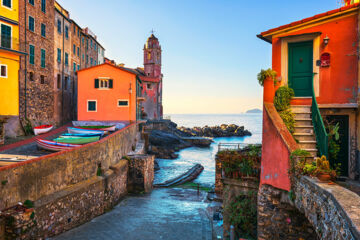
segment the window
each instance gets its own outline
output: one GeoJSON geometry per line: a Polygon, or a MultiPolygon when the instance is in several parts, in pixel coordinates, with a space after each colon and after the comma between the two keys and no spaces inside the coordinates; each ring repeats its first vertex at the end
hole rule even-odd
{"type": "Polygon", "coordinates": [[[86,56],[86,64],[88,64],[89,60],[89,58],[87,54],[86,56]]]}
{"type": "Polygon", "coordinates": [[[34,73],[33,72],[29,72],[29,81],[34,81],[34,73]]]}
{"type": "Polygon", "coordinates": [[[95,42],[94,45],[94,50],[96,51],[97,46],[95,42]]]}
{"type": "Polygon", "coordinates": [[[46,0],[41,0],[41,8],[42,12],[44,12],[45,14],[46,10],[46,0]]]}
{"type": "Polygon", "coordinates": [[[118,100],[118,107],[127,107],[128,105],[128,100],[118,100]]]}
{"type": "Polygon", "coordinates": [[[45,57],[46,59],[46,53],[45,49],[41,49],[41,67],[44,68],[45,68],[46,64],[45,57]]]}
{"type": "Polygon", "coordinates": [[[86,39],[86,49],[88,49],[88,39],[86,39]]]}
{"type": "Polygon", "coordinates": [[[75,56],[76,52],[76,46],[77,45],[73,44],[73,53],[75,56]]]}
{"type": "Polygon", "coordinates": [[[41,84],[45,84],[45,77],[46,76],[42,75],[40,77],[40,82],[41,84]]]}
{"type": "Polygon", "coordinates": [[[46,37],[46,25],[42,23],[41,26],[41,35],[42,37],[46,37]]]}
{"type": "Polygon", "coordinates": [[[73,71],[75,74],[76,70],[76,63],[74,61],[73,66],[73,71]]]}
{"type": "Polygon", "coordinates": [[[104,89],[112,89],[113,87],[113,80],[111,79],[95,79],[95,88],[104,89]]]}
{"type": "Polygon", "coordinates": [[[73,29],[74,36],[76,33],[76,28],[74,24],[73,29]]]}
{"type": "Polygon", "coordinates": [[[60,89],[61,89],[61,76],[59,73],[57,76],[57,88],[60,89]]]}
{"type": "Polygon", "coordinates": [[[65,26],[65,36],[67,40],[69,36],[68,33],[68,26],[65,26]]]}
{"type": "Polygon", "coordinates": [[[59,62],[60,64],[61,60],[61,50],[59,47],[57,50],[57,62],[59,62]]]}
{"type": "Polygon", "coordinates": [[[90,112],[96,112],[97,110],[97,101],[95,100],[88,100],[87,103],[87,111],[90,112]]]}
{"type": "Polygon", "coordinates": [[[80,49],[81,48],[77,47],[77,56],[80,57],[80,49]]]}
{"type": "Polygon", "coordinates": [[[12,0],[2,0],[2,4],[3,6],[11,9],[12,7],[12,0]]]}
{"type": "Polygon", "coordinates": [[[35,31],[35,21],[33,17],[29,16],[29,30],[33,32],[35,31]]]}
{"type": "Polygon", "coordinates": [[[84,54],[82,54],[82,61],[84,61],[84,54]]]}
{"type": "Polygon", "coordinates": [[[80,65],[77,65],[77,70],[80,70],[80,65]]]}
{"type": "Polygon", "coordinates": [[[84,36],[82,39],[82,44],[84,44],[84,36]]]}
{"type": "Polygon", "coordinates": [[[1,64],[0,67],[0,77],[3,78],[7,78],[7,73],[8,75],[7,70],[7,65],[5,65],[1,64]]]}
{"type": "Polygon", "coordinates": [[[91,67],[93,64],[93,58],[90,59],[91,67]]]}
{"type": "Polygon", "coordinates": [[[65,65],[68,66],[68,53],[65,53],[65,65]]]}
{"type": "Polygon", "coordinates": [[[147,89],[151,90],[152,88],[152,84],[150,83],[147,84],[147,89]]]}
{"type": "Polygon", "coordinates": [[[77,32],[78,37],[80,37],[80,29],[78,27],[77,32]]]}
{"type": "Polygon", "coordinates": [[[32,5],[34,5],[34,0],[29,0],[29,3],[32,5]]]}
{"type": "Polygon", "coordinates": [[[91,49],[93,47],[93,43],[92,38],[90,42],[91,42],[91,49]]]}
{"type": "Polygon", "coordinates": [[[1,24],[1,47],[2,47],[6,48],[11,49],[12,35],[11,36],[12,31],[11,27],[7,25],[3,24],[1,24]]]}
{"type": "Polygon", "coordinates": [[[35,47],[33,45],[29,45],[29,62],[30,64],[34,64],[35,54],[35,47]]]}
{"type": "Polygon", "coordinates": [[[57,20],[57,29],[58,33],[59,33],[63,32],[61,30],[61,24],[62,26],[61,21],[62,20],[57,20]]]}

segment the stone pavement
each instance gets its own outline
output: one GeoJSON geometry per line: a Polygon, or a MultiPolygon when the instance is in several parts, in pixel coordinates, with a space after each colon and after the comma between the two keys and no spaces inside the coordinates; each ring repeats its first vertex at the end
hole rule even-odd
{"type": "Polygon", "coordinates": [[[77,240],[83,239],[94,240],[105,240],[109,239],[124,240],[156,240],[160,239],[169,240],[208,240],[212,239],[211,225],[206,213],[208,202],[205,201],[206,197],[206,193],[201,191],[199,197],[196,190],[175,188],[168,189],[155,189],[151,194],[147,194],[127,197],[111,211],[92,220],[92,221],[58,236],[53,239],[58,240],[68,239],[77,240]]]}

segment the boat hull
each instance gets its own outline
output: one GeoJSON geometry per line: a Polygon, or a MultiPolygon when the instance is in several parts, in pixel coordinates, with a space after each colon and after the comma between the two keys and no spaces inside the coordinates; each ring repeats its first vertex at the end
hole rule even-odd
{"type": "Polygon", "coordinates": [[[60,137],[53,140],[54,141],[60,143],[77,144],[86,144],[98,141],[100,137],[99,136],[91,137],[79,137],[63,136],[65,137],[60,137]]]}
{"type": "Polygon", "coordinates": [[[114,125],[112,126],[107,126],[103,127],[99,126],[80,126],[76,128],[91,130],[95,130],[108,131],[114,131],[116,130],[116,126],[114,125]]]}
{"type": "Polygon", "coordinates": [[[103,134],[100,136],[102,136],[106,133],[107,133],[106,131],[98,130],[91,130],[78,128],[72,127],[68,127],[68,133],[75,134],[103,134]]]}
{"type": "Polygon", "coordinates": [[[41,139],[36,139],[36,142],[38,147],[49,151],[53,151],[57,152],[72,149],[78,147],[82,146],[81,145],[75,144],[69,144],[59,143],[52,141],[41,139]]]}
{"type": "Polygon", "coordinates": [[[70,136],[73,137],[93,137],[98,136],[100,137],[104,134],[102,133],[93,133],[95,134],[89,133],[90,134],[85,133],[81,134],[83,133],[78,134],[74,133],[64,133],[66,134],[62,134],[60,137],[70,136]]]}
{"type": "Polygon", "coordinates": [[[33,130],[35,135],[38,135],[46,133],[52,130],[53,129],[53,125],[43,125],[41,126],[35,127],[33,130]]]}

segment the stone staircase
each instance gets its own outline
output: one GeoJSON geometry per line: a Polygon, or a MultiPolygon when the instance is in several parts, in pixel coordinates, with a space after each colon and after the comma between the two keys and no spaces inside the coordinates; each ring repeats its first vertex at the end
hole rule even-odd
{"type": "Polygon", "coordinates": [[[300,148],[307,151],[311,153],[311,159],[312,159],[317,156],[317,151],[316,144],[317,144],[312,121],[311,114],[311,106],[301,105],[292,105],[291,108],[292,111],[295,115],[295,130],[294,137],[297,141],[300,148]]]}

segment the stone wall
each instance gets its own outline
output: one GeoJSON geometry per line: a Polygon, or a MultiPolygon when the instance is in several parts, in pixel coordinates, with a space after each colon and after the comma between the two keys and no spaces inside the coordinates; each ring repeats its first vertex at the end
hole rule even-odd
{"type": "MultiPolygon", "coordinates": [[[[223,182],[223,191],[222,195],[224,212],[223,217],[223,226],[224,236],[229,236],[230,222],[230,217],[229,207],[234,200],[239,196],[246,196],[257,193],[259,186],[259,178],[254,178],[248,177],[250,178],[234,179],[224,179],[220,182],[223,182]]],[[[256,223],[254,227],[256,230],[256,223]]]]}
{"type": "Polygon", "coordinates": [[[123,156],[130,152],[135,143],[137,128],[137,124],[131,124],[125,128],[95,143],[89,144],[82,147],[67,151],[52,154],[25,162],[6,167],[0,168],[0,180],[7,183],[0,187],[0,210],[15,205],[19,202],[23,202],[28,199],[34,201],[43,197],[59,191],[69,186],[77,184],[96,176],[98,166],[100,163],[104,173],[108,170],[110,166],[117,164],[123,156]]]}
{"type": "Polygon", "coordinates": [[[134,155],[129,162],[129,169],[128,188],[129,192],[139,192],[143,191],[145,192],[149,192],[151,191],[153,187],[154,173],[153,168],[154,170],[154,162],[155,156],[153,155],[134,155]]]}
{"type": "Polygon", "coordinates": [[[320,239],[337,239],[335,240],[349,239],[353,240],[360,239],[360,198],[357,194],[346,189],[336,184],[330,185],[326,183],[322,183],[309,177],[303,177],[295,181],[294,191],[296,195],[295,206],[303,212],[314,228],[320,239]]]}
{"type": "Polygon", "coordinates": [[[261,185],[258,194],[258,240],[293,240],[304,239],[308,240],[317,239],[316,233],[309,222],[304,215],[299,212],[290,200],[289,192],[284,191],[273,187],[269,185],[261,185]]]}

